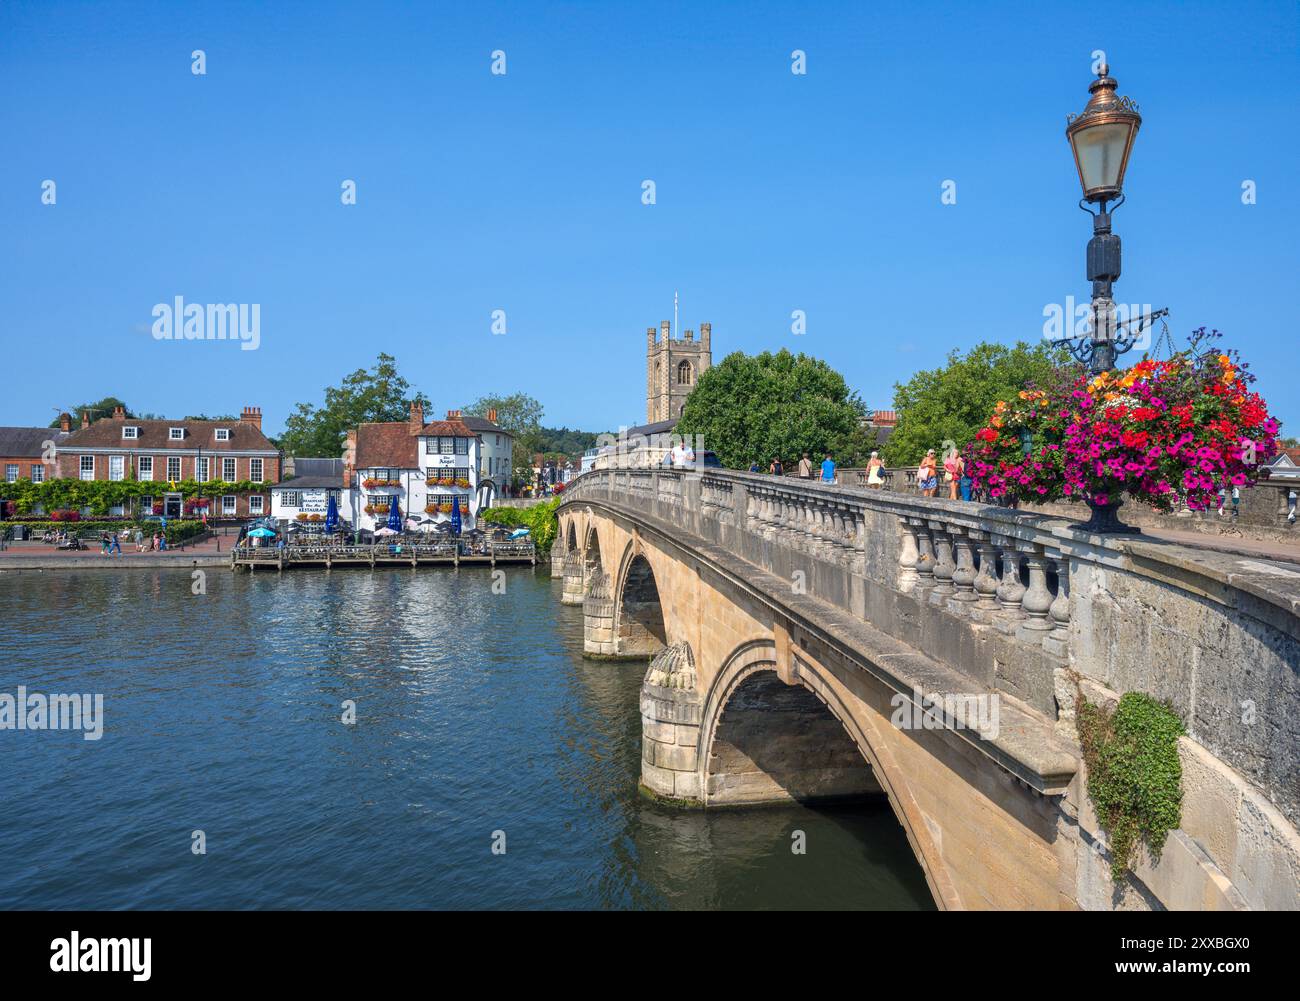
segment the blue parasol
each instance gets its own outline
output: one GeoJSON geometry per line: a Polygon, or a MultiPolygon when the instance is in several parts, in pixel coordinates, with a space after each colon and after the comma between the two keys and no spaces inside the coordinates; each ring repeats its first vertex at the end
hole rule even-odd
{"type": "Polygon", "coordinates": [[[451,528],[453,536],[459,536],[461,533],[462,525],[460,513],[460,506],[458,500],[454,500],[452,504],[451,519],[451,528]]]}
{"type": "Polygon", "coordinates": [[[402,518],[397,497],[393,496],[390,501],[387,524],[387,527],[396,532],[400,533],[402,529],[402,518]]]}
{"type": "Polygon", "coordinates": [[[327,510],[324,526],[326,533],[332,533],[337,529],[339,520],[337,505],[334,495],[330,493],[328,501],[327,510]]]}

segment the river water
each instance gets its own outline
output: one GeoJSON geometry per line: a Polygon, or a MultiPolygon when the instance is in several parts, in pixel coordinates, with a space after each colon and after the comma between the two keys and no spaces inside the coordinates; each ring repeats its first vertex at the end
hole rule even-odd
{"type": "Polygon", "coordinates": [[[887,807],[823,810],[794,806],[741,811],[680,812],[646,801],[637,792],[640,751],[638,692],[645,665],[583,661],[581,611],[558,603],[560,585],[543,568],[507,570],[504,594],[494,594],[487,569],[302,572],[251,575],[208,569],[205,594],[194,595],[188,570],[110,570],[0,574],[0,693],[103,693],[104,734],[92,742],[75,732],[0,730],[0,906],[20,908],[931,908],[930,896],[903,833],[887,807]],[[806,855],[791,852],[793,831],[804,831],[806,855]],[[356,724],[342,723],[345,700],[355,704],[356,724]],[[192,851],[201,830],[207,853],[192,851]]]}

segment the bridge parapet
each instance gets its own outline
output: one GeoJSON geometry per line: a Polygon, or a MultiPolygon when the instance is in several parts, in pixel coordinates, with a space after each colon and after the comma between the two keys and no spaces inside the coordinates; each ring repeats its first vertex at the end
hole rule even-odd
{"type": "Polygon", "coordinates": [[[851,614],[974,680],[984,690],[999,691],[1053,720],[1061,736],[1074,740],[1074,704],[1079,692],[1097,701],[1135,689],[1171,703],[1187,725],[1183,768],[1200,785],[1185,798],[1185,827],[1200,841],[1217,845],[1213,858],[1238,886],[1253,879],[1260,900],[1279,878],[1293,895],[1297,873],[1277,875],[1276,864],[1295,866],[1300,800],[1300,574],[1260,560],[1129,536],[1093,536],[1062,518],[985,505],[722,470],[599,469],[580,476],[567,488],[561,514],[598,501],[639,511],[686,544],[701,539],[790,584],[791,590],[851,614]],[[1280,845],[1281,864],[1251,862],[1262,841],[1280,845]]]}

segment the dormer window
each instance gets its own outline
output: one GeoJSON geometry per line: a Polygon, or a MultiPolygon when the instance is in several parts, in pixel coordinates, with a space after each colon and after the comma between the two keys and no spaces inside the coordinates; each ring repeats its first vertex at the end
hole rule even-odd
{"type": "Polygon", "coordinates": [[[139,435],[139,428],[135,426],[124,426],[122,430],[122,439],[138,439],[139,435]]]}
{"type": "Polygon", "coordinates": [[[217,428],[215,431],[215,440],[223,442],[229,441],[230,433],[229,428],[217,428]]]}
{"type": "Polygon", "coordinates": [[[169,440],[176,441],[185,439],[185,429],[180,427],[173,427],[169,429],[169,440]]]}

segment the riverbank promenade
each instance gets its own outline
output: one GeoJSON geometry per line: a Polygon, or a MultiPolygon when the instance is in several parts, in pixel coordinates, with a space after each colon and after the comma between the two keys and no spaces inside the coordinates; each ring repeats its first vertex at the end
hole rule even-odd
{"type": "Polygon", "coordinates": [[[235,537],[216,535],[195,543],[187,543],[184,547],[158,552],[138,552],[134,544],[123,544],[121,554],[103,555],[97,543],[82,550],[61,550],[50,544],[35,542],[7,542],[0,552],[0,572],[28,570],[58,569],[155,568],[227,565],[230,560],[230,553],[235,537]]]}

